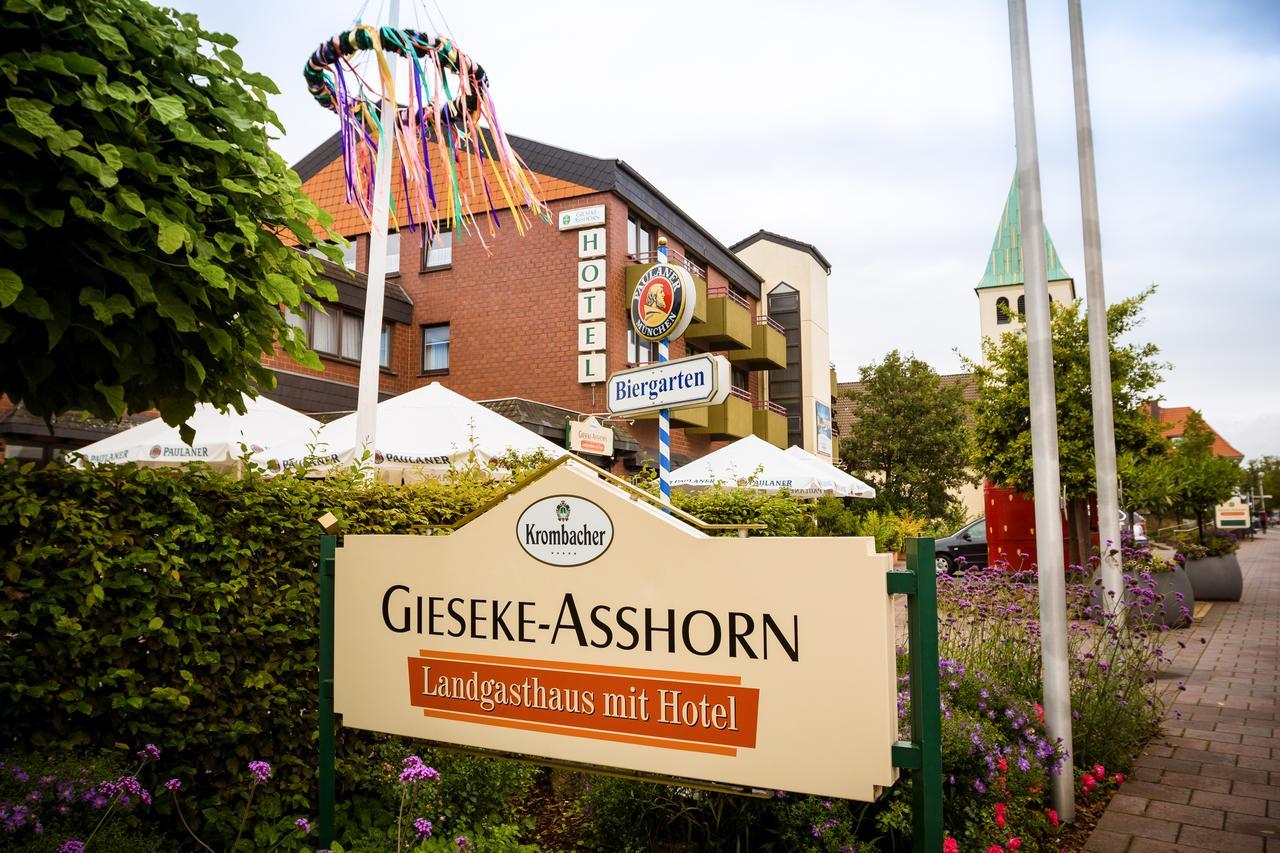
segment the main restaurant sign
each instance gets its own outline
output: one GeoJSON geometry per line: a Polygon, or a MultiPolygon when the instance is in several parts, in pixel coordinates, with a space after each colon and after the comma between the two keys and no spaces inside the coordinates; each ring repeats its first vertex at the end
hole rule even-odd
{"type": "Polygon", "coordinates": [[[335,603],[335,706],[345,725],[464,746],[659,776],[867,800],[896,780],[890,752],[897,735],[893,613],[885,587],[888,556],[874,554],[868,538],[712,538],[639,501],[569,460],[448,536],[348,536],[337,553],[335,603]]]}

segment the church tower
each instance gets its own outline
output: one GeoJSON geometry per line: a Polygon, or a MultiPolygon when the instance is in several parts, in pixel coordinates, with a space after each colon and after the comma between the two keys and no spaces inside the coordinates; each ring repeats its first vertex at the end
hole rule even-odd
{"type": "MultiPolygon", "coordinates": [[[[985,272],[975,289],[979,302],[981,336],[994,339],[1006,332],[1022,329],[1024,323],[1025,311],[1023,254],[1018,181],[1015,173],[997,231],[985,272]]],[[[1064,268],[1046,227],[1045,242],[1048,288],[1050,301],[1074,302],[1076,298],[1073,281],[1064,268]]]]}

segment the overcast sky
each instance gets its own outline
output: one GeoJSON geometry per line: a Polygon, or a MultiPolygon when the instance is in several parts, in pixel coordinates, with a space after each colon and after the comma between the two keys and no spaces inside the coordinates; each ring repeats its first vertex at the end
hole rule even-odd
{"type": "MultiPolygon", "coordinates": [[[[761,227],[817,245],[831,262],[831,356],[843,381],[893,348],[911,351],[945,374],[962,369],[956,352],[976,356],[979,328],[974,286],[983,272],[1015,165],[1007,6],[999,0],[948,2],[680,2],[614,3],[403,0],[401,24],[433,32],[443,26],[486,70],[506,130],[572,150],[627,161],[727,245],[761,227]],[[645,116],[666,115],[661,132],[646,127],[645,116]]],[[[1140,338],[1156,342],[1172,366],[1160,391],[1169,405],[1191,405],[1250,458],[1280,451],[1280,2],[1084,1],[1107,295],[1114,301],[1158,283],[1140,338]]],[[[335,118],[310,100],[300,69],[315,45],[349,26],[362,4],[339,0],[176,0],[180,9],[198,12],[205,26],[236,35],[247,67],[271,75],[283,92],[273,103],[289,132],[276,146],[291,164],[336,130],[335,118]]],[[[1046,224],[1064,264],[1085,294],[1066,1],[1028,3],[1046,224]]],[[[369,0],[363,19],[376,23],[383,0],[369,0]]]]}

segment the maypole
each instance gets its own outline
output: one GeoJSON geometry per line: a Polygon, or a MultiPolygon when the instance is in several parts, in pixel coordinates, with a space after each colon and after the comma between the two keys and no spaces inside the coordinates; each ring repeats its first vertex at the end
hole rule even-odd
{"type": "Polygon", "coordinates": [[[308,89],[320,105],[338,114],[347,202],[356,206],[369,226],[369,256],[357,410],[357,451],[371,456],[376,448],[376,414],[389,228],[405,224],[426,246],[440,229],[453,231],[456,241],[475,236],[488,251],[485,235],[496,237],[500,206],[509,210],[517,233],[524,235],[535,216],[549,223],[549,212],[536,191],[534,179],[512,147],[497,118],[484,69],[460,51],[454,41],[399,27],[399,0],[391,0],[388,26],[358,25],[320,45],[303,68],[308,89]],[[376,88],[351,62],[361,51],[372,51],[376,62],[376,88]],[[397,56],[409,62],[407,99],[396,98],[395,63],[397,56]]]}

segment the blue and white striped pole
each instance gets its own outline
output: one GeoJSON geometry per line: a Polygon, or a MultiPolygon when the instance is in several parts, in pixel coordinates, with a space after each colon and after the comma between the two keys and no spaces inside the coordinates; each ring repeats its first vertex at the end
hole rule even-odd
{"type": "MultiPolygon", "coordinates": [[[[671,501],[670,468],[670,409],[664,408],[659,411],[658,427],[660,494],[662,502],[669,505],[671,501]]],[[[658,362],[663,363],[669,361],[669,339],[665,337],[658,342],[658,362]]],[[[669,261],[665,237],[658,239],[658,263],[665,264],[669,261]]]]}

